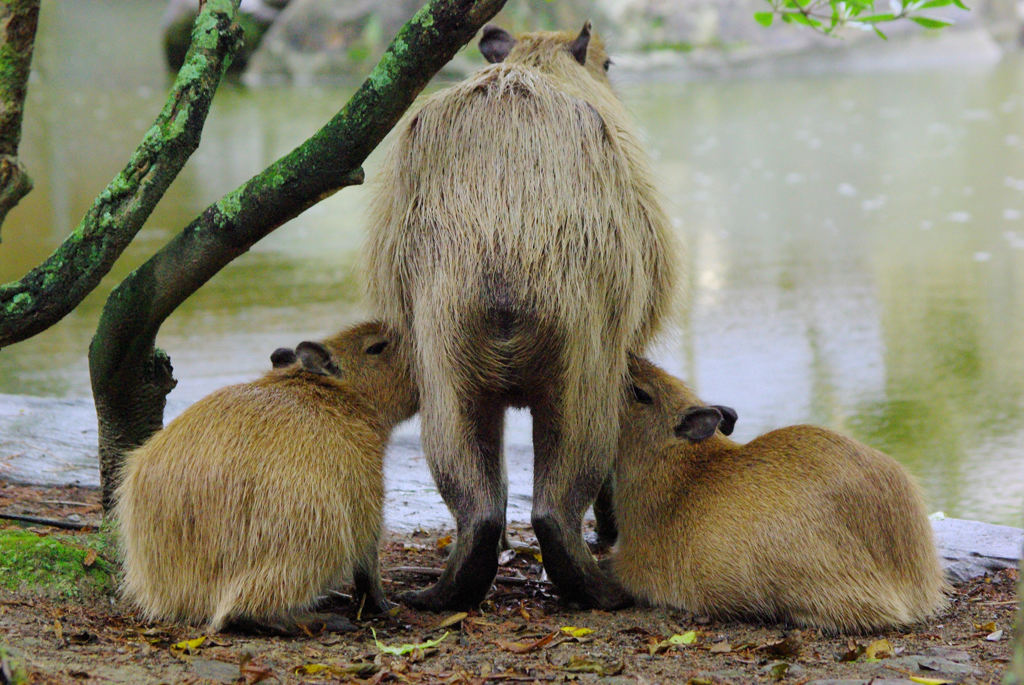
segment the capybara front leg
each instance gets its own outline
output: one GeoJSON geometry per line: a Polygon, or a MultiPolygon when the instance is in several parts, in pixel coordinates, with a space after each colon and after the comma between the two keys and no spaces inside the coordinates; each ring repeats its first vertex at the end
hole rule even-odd
{"type": "Polygon", "coordinates": [[[372,544],[368,545],[361,556],[357,561],[353,572],[354,588],[354,596],[357,614],[361,616],[382,613],[394,606],[385,596],[382,585],[379,571],[378,548],[376,537],[372,544]]]}

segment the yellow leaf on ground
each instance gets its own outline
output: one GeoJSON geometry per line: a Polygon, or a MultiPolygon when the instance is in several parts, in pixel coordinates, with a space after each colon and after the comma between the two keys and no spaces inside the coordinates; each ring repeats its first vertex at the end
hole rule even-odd
{"type": "Polygon", "coordinates": [[[314,675],[327,670],[330,668],[327,664],[317,663],[310,663],[312,664],[307,664],[296,667],[294,673],[302,675],[314,675]]]}
{"type": "Polygon", "coordinates": [[[864,656],[868,659],[881,659],[893,656],[893,649],[890,643],[885,638],[871,642],[865,650],[864,656]]]}
{"type": "Polygon", "coordinates": [[[438,539],[436,544],[437,548],[442,549],[448,546],[452,543],[453,539],[451,535],[445,535],[438,539]]]}
{"type": "Polygon", "coordinates": [[[697,641],[697,632],[693,630],[680,634],[673,635],[666,641],[670,644],[675,645],[690,645],[697,641]]]}
{"type": "Polygon", "coordinates": [[[193,639],[184,640],[177,643],[172,646],[173,649],[182,650],[188,652],[192,652],[199,648],[206,640],[206,636],[201,636],[193,639]]]}
{"type": "Polygon", "coordinates": [[[583,627],[567,626],[563,626],[561,629],[562,632],[572,637],[577,638],[588,635],[594,632],[592,629],[583,627]]]}
{"type": "Polygon", "coordinates": [[[908,676],[910,681],[924,685],[950,685],[953,681],[937,678],[932,678],[917,676],[908,676]]]}

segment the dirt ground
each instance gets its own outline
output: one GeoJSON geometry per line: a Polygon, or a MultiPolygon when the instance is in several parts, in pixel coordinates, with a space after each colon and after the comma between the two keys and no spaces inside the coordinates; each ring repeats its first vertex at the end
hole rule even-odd
{"type": "MultiPolygon", "coordinates": [[[[0,589],[0,642],[15,651],[0,663],[0,684],[18,658],[25,662],[29,683],[281,683],[320,682],[475,683],[580,681],[686,683],[828,682],[859,683],[999,683],[1011,656],[1017,573],[1012,570],[956,587],[949,610],[932,623],[910,631],[851,636],[829,636],[783,626],[720,622],[680,612],[641,608],[617,612],[583,611],[561,605],[533,555],[536,542],[528,526],[511,531],[513,550],[503,555],[498,581],[480,610],[467,614],[430,614],[399,607],[392,616],[358,619],[343,596],[336,600],[355,620],[355,631],[313,634],[296,638],[226,634],[203,636],[201,629],[181,625],[145,623],[132,609],[113,597],[97,597],[72,601],[0,589]]],[[[424,531],[389,538],[382,555],[384,586],[391,597],[433,581],[428,571],[442,566],[450,531],[424,531]]],[[[100,510],[97,491],[75,488],[27,488],[0,484],[0,511],[97,524],[100,510]]],[[[30,527],[39,535],[57,534],[51,527],[30,527]]]]}

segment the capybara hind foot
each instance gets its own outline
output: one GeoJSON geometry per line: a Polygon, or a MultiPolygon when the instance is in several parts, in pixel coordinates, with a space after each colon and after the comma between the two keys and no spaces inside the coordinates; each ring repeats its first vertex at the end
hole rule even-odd
{"type": "Polygon", "coordinates": [[[586,608],[594,608],[609,611],[619,610],[629,608],[635,604],[634,598],[616,581],[607,575],[599,579],[594,579],[577,593],[565,594],[563,596],[566,602],[586,608]]]}
{"type": "Polygon", "coordinates": [[[400,601],[410,607],[418,610],[435,612],[471,610],[477,608],[486,593],[469,595],[460,593],[450,586],[442,587],[440,582],[430,587],[420,591],[411,591],[403,593],[399,597],[400,601]]]}

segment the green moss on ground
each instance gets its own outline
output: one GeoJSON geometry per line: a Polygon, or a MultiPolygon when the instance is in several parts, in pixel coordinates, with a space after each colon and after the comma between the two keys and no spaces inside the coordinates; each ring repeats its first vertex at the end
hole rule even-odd
{"type": "Polygon", "coordinates": [[[0,529],[0,587],[13,591],[40,593],[50,597],[75,598],[92,595],[109,595],[115,590],[117,567],[111,560],[115,558],[112,534],[108,531],[78,535],[66,535],[52,534],[43,536],[18,528],[0,529]]]}

